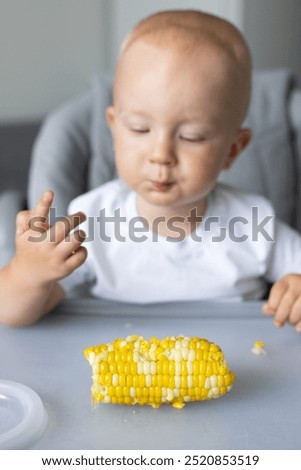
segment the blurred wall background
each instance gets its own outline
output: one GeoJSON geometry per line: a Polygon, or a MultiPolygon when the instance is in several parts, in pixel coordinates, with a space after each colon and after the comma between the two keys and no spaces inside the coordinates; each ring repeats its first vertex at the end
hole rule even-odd
{"type": "Polygon", "coordinates": [[[113,69],[117,52],[122,40],[130,28],[142,17],[158,10],[178,8],[195,8],[210,12],[226,18],[236,24],[245,35],[250,45],[253,55],[254,66],[259,68],[278,67],[288,67],[301,74],[301,0],[127,0],[0,0],[0,121],[25,120],[40,117],[88,87],[90,78],[95,73],[113,69]]]}

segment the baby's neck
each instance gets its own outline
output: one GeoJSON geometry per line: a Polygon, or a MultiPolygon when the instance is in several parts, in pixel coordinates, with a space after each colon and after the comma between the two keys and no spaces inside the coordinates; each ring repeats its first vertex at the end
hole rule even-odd
{"type": "Polygon", "coordinates": [[[146,219],[151,230],[162,236],[172,238],[178,238],[180,232],[186,236],[193,232],[201,222],[206,210],[207,200],[203,199],[195,203],[176,207],[157,206],[150,204],[138,196],[136,202],[137,210],[140,216],[146,219]]]}

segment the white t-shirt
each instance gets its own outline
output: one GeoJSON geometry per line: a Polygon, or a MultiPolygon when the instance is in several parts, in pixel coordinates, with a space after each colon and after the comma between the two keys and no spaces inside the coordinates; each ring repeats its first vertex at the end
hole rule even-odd
{"type": "Polygon", "coordinates": [[[92,295],[99,297],[123,302],[146,303],[189,300],[226,300],[259,299],[263,296],[266,285],[264,281],[274,282],[286,274],[294,272],[301,273],[301,236],[289,227],[275,219],[274,212],[270,203],[260,196],[247,194],[237,189],[218,183],[208,198],[205,216],[194,232],[184,238],[174,226],[176,239],[170,240],[148,229],[139,218],[136,207],[136,194],[130,190],[119,180],[114,180],[73,200],[69,207],[69,213],[83,211],[88,218],[80,227],[86,232],[87,238],[84,244],[88,251],[87,261],[73,273],[61,282],[67,293],[79,284],[88,283],[92,295]]]}

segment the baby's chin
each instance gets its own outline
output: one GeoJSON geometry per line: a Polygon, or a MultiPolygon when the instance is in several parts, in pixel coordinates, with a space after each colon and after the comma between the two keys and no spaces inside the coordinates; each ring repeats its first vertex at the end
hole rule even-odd
{"type": "Polygon", "coordinates": [[[175,192],[170,189],[161,189],[157,190],[153,188],[152,190],[140,192],[138,196],[147,203],[154,206],[163,207],[167,207],[165,208],[176,206],[177,204],[181,205],[181,198],[175,192]]]}
{"type": "Polygon", "coordinates": [[[152,213],[154,217],[157,210],[159,217],[165,214],[170,215],[176,216],[189,216],[193,210],[202,213],[206,202],[192,199],[187,199],[184,197],[174,197],[174,195],[163,193],[153,193],[146,196],[144,195],[138,194],[138,199],[140,200],[140,204],[138,203],[141,209],[148,209],[152,208],[152,213]]]}

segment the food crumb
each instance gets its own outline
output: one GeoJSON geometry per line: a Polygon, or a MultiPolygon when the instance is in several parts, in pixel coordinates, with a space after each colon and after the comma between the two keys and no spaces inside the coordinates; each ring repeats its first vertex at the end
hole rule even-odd
{"type": "Polygon", "coordinates": [[[251,352],[256,355],[266,355],[267,353],[265,349],[264,350],[265,343],[262,341],[256,341],[253,345],[251,352]]]}

